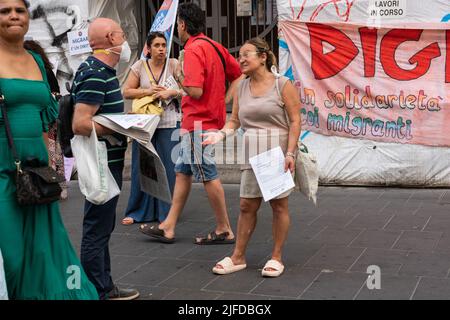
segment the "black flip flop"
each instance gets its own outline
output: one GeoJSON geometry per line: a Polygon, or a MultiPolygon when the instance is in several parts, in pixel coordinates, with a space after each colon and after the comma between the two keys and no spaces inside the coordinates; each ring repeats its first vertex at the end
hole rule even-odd
{"type": "Polygon", "coordinates": [[[194,244],[201,245],[226,245],[233,244],[235,243],[235,239],[227,239],[228,235],[229,237],[229,232],[221,233],[223,234],[217,234],[214,230],[207,235],[208,236],[202,237],[198,237],[194,239],[194,244]],[[197,242],[197,238],[200,238],[199,242],[198,240],[197,242]]]}
{"type": "Polygon", "coordinates": [[[148,236],[157,240],[162,243],[168,244],[172,244],[175,242],[175,238],[168,238],[164,236],[164,231],[160,229],[159,229],[157,224],[152,224],[154,225],[142,225],[139,229],[142,233],[148,236]]]}

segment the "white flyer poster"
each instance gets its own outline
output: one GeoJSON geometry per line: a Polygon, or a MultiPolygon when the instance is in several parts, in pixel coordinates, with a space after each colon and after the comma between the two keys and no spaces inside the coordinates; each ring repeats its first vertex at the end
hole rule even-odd
{"type": "Polygon", "coordinates": [[[263,153],[249,159],[251,165],[254,172],[265,201],[267,202],[294,188],[295,184],[292,175],[290,171],[285,172],[285,157],[281,148],[281,146],[263,153]]]}
{"type": "Polygon", "coordinates": [[[92,50],[89,44],[88,35],[88,29],[82,29],[84,30],[79,30],[73,31],[68,33],[68,48],[71,56],[83,54],[92,52],[92,50]]]}

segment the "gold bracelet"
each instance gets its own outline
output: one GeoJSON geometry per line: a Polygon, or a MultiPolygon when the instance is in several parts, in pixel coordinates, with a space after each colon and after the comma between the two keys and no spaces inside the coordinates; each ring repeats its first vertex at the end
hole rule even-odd
{"type": "Polygon", "coordinates": [[[296,155],[295,154],[291,152],[287,152],[286,155],[286,157],[291,157],[295,160],[296,159],[296,155]]]}

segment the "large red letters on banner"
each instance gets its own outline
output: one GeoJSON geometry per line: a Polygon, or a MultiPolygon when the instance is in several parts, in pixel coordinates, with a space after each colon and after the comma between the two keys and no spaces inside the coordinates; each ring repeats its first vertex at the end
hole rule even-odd
{"type": "MultiPolygon", "coordinates": [[[[343,70],[357,57],[360,52],[351,39],[341,31],[331,26],[320,24],[306,23],[310,34],[310,42],[312,57],[311,62],[312,70],[316,79],[320,80],[329,78],[335,76],[343,70]],[[329,53],[324,53],[324,42],[332,45],[335,49],[329,53]]],[[[406,70],[400,67],[396,61],[395,54],[399,46],[403,43],[409,41],[418,41],[424,30],[402,29],[393,29],[385,34],[381,40],[380,51],[380,60],[384,70],[387,75],[392,78],[401,81],[407,81],[420,78],[428,72],[432,60],[441,56],[441,50],[437,42],[432,43],[424,48],[422,48],[412,55],[408,62],[415,68],[406,70]]],[[[364,27],[359,29],[364,59],[364,76],[368,78],[375,76],[375,72],[377,48],[377,29],[364,27]]],[[[450,82],[450,33],[448,29],[446,33],[447,39],[447,52],[445,72],[446,76],[446,83],[450,82]]]]}
{"type": "Polygon", "coordinates": [[[310,33],[312,57],[312,69],[316,79],[325,79],[334,76],[344,69],[355,59],[359,52],[358,48],[354,44],[350,38],[342,32],[330,26],[326,25],[307,24],[310,33]],[[327,42],[335,47],[334,51],[324,54],[324,42],[327,42]]]}
{"type": "Polygon", "coordinates": [[[395,53],[397,49],[403,42],[410,41],[418,41],[423,32],[423,30],[394,29],[385,34],[381,42],[381,62],[387,75],[396,80],[403,81],[415,80],[426,74],[430,66],[433,59],[439,57],[441,53],[438,43],[433,43],[419,51],[410,58],[408,62],[412,65],[417,64],[415,68],[411,70],[404,70],[398,66],[395,60],[395,53]]]}

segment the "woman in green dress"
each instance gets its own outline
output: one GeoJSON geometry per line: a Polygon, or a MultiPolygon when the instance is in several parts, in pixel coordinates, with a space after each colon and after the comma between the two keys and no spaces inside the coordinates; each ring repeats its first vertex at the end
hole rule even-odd
{"type": "MultiPolygon", "coordinates": [[[[10,299],[27,300],[91,300],[98,299],[97,292],[86,276],[71,244],[61,218],[58,203],[24,207],[19,206],[15,197],[15,184],[13,179],[15,171],[14,160],[7,143],[3,116],[0,112],[0,248],[3,255],[7,286],[10,299]]],[[[22,0],[0,0],[0,76],[0,89],[4,97],[14,140],[21,162],[31,158],[37,158],[44,164],[48,164],[48,155],[45,142],[47,126],[57,118],[57,105],[50,92],[42,59],[36,54],[23,48],[24,36],[28,30],[30,17],[28,10],[29,2],[22,0]]]]}

